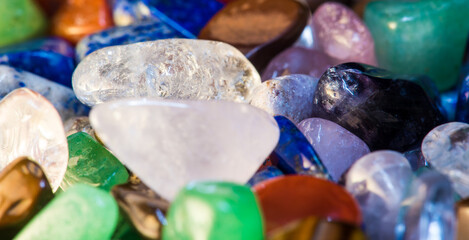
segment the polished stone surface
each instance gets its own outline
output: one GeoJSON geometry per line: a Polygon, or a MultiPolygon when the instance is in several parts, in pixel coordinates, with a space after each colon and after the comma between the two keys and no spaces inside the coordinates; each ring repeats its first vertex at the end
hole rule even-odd
{"type": "Polygon", "coordinates": [[[40,38],[16,44],[10,45],[0,48],[0,53],[20,52],[35,51],[45,51],[60,54],[66,57],[73,58],[75,57],[75,48],[69,43],[65,40],[61,38],[57,37],[43,37],[45,38],[40,38]]]}
{"type": "Polygon", "coordinates": [[[33,239],[39,240],[62,239],[78,240],[93,239],[110,239],[116,225],[118,216],[118,208],[116,203],[112,196],[107,192],[90,186],[78,184],[72,187],[67,191],[58,195],[35,217],[22,230],[15,238],[16,240],[33,239]]]}
{"type": "Polygon", "coordinates": [[[469,236],[469,229],[466,227],[469,222],[469,199],[465,198],[457,202],[455,205],[457,217],[456,239],[459,240],[464,240],[468,238],[469,236]]]}
{"type": "Polygon", "coordinates": [[[231,100],[239,102],[246,102],[254,87],[260,84],[260,76],[250,62],[235,48],[225,43],[210,41],[186,39],[167,39],[120,46],[115,46],[95,51],[79,64],[73,75],[73,86],[78,98],[84,103],[90,106],[111,100],[129,97],[158,97],[178,99],[214,99],[231,100]]]}
{"type": "Polygon", "coordinates": [[[76,97],[72,89],[48,80],[34,74],[4,65],[0,65],[0,98],[4,97],[12,91],[19,88],[25,87],[34,91],[40,94],[48,100],[49,100],[59,113],[63,121],[76,116],[81,116],[88,115],[89,108],[81,103],[76,97]]]}
{"type": "Polygon", "coordinates": [[[455,116],[455,120],[461,122],[469,123],[469,71],[464,77],[459,87],[457,103],[456,111],[455,116]]]}
{"type": "Polygon", "coordinates": [[[67,167],[68,157],[68,151],[67,142],[62,122],[58,113],[49,101],[37,93],[26,88],[20,88],[12,92],[0,101],[0,116],[9,116],[0,118],[0,170],[4,168],[18,157],[27,156],[34,160],[43,168],[53,190],[57,190],[64,176],[67,167]]]}
{"type": "Polygon", "coordinates": [[[366,65],[355,63],[346,63],[330,68],[320,79],[314,97],[314,116],[330,120],[340,125],[360,138],[369,146],[370,150],[388,149],[402,151],[412,149],[419,145],[423,138],[430,130],[446,121],[445,116],[440,112],[436,94],[427,84],[423,77],[415,76],[398,75],[366,65]]]}
{"type": "Polygon", "coordinates": [[[77,117],[71,118],[64,122],[64,128],[67,137],[75,133],[80,132],[84,132],[95,139],[96,139],[94,129],[92,128],[88,117],[84,116],[80,117],[77,117]]]}
{"type": "Polygon", "coordinates": [[[91,110],[90,118],[91,124],[102,141],[112,151],[114,155],[152,189],[168,200],[173,200],[178,190],[191,181],[198,180],[211,180],[228,181],[245,184],[272,151],[279,138],[279,130],[273,118],[263,111],[249,105],[224,101],[181,101],[138,99],[134,100],[122,100],[98,105],[91,110]]]}
{"type": "Polygon", "coordinates": [[[267,112],[273,116],[281,115],[286,117],[297,123],[312,116],[314,93],[317,85],[318,79],[305,75],[295,74],[275,78],[264,82],[255,88],[254,89],[249,103],[267,112]]]}
{"type": "Polygon", "coordinates": [[[0,174],[0,234],[3,239],[11,239],[53,198],[52,190],[44,173],[38,164],[25,157],[20,157],[8,165],[0,174]]]}
{"type": "Polygon", "coordinates": [[[358,226],[362,223],[362,217],[359,208],[356,202],[353,198],[344,188],[329,181],[309,176],[299,175],[291,175],[287,176],[274,178],[260,183],[254,186],[254,191],[261,207],[265,223],[266,234],[269,234],[292,221],[307,217],[312,215],[336,221],[343,221],[358,226]]]}
{"type": "Polygon", "coordinates": [[[258,240],[264,239],[263,226],[263,221],[260,208],[257,203],[256,197],[249,187],[228,182],[194,182],[184,187],[172,203],[167,216],[168,224],[163,230],[163,239],[173,240],[186,239],[192,239],[197,238],[211,240],[225,239],[228,240],[249,239],[258,240]]]}
{"type": "Polygon", "coordinates": [[[318,154],[322,162],[328,170],[333,180],[338,181],[344,172],[357,160],[361,157],[370,152],[368,147],[365,142],[342,127],[335,123],[324,119],[316,118],[309,118],[302,121],[298,124],[298,128],[302,131],[315,150],[318,154]]]}
{"type": "Polygon", "coordinates": [[[397,73],[412,74],[426,74],[434,80],[439,90],[447,90],[456,84],[458,77],[458,71],[461,65],[465,47],[469,32],[469,21],[467,21],[467,12],[469,12],[469,0],[442,0],[420,1],[395,0],[393,1],[376,1],[368,4],[365,13],[365,21],[371,32],[375,41],[377,58],[379,66],[397,73]]]}
{"type": "Polygon", "coordinates": [[[469,168],[469,163],[468,159],[469,151],[469,124],[458,122],[451,122],[437,127],[430,131],[423,141],[422,146],[422,153],[430,165],[435,169],[448,176],[451,181],[456,192],[464,198],[469,196],[469,175],[467,172],[469,168]]]}
{"type": "Polygon", "coordinates": [[[408,186],[413,176],[411,167],[406,159],[402,154],[392,151],[386,150],[384,151],[375,151],[364,156],[355,162],[346,175],[345,181],[347,190],[351,193],[358,202],[362,211],[365,227],[365,231],[369,239],[395,239],[394,227],[389,226],[396,226],[400,204],[404,197],[408,186]]]}
{"type": "Polygon", "coordinates": [[[251,186],[251,187],[259,183],[267,180],[273,178],[285,175],[283,173],[283,172],[276,167],[274,166],[268,166],[257,172],[250,178],[247,184],[251,186]]]}

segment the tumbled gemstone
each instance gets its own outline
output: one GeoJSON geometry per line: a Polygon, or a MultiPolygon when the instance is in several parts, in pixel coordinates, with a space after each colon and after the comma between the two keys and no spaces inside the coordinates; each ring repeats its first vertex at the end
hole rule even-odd
{"type": "Polygon", "coordinates": [[[84,57],[97,50],[105,47],[149,41],[171,38],[189,38],[192,36],[188,36],[167,24],[161,21],[148,21],[128,26],[111,28],[87,36],[81,39],[77,46],[77,62],[81,61],[84,57]]]}
{"type": "Polygon", "coordinates": [[[138,233],[146,239],[161,239],[163,225],[166,225],[166,220],[165,216],[170,203],[151,190],[139,180],[123,184],[114,186],[111,192],[118,204],[120,208],[125,214],[127,219],[129,219],[135,229],[137,229],[138,233]]]}
{"type": "Polygon", "coordinates": [[[462,81],[459,88],[459,92],[457,102],[457,104],[455,116],[455,120],[461,122],[469,123],[469,72],[468,72],[462,81]]]}
{"type": "Polygon", "coordinates": [[[86,133],[93,138],[96,139],[95,134],[95,132],[91,126],[90,121],[89,123],[89,118],[85,116],[80,116],[82,117],[76,117],[68,119],[64,124],[64,128],[67,137],[74,134],[78,132],[82,132],[86,133]]]}
{"type": "Polygon", "coordinates": [[[272,58],[285,49],[289,47],[299,38],[307,24],[309,14],[309,10],[306,4],[301,1],[289,0],[275,0],[263,1],[239,0],[229,3],[212,18],[202,30],[198,37],[202,39],[215,40],[225,42],[232,45],[237,48],[246,55],[256,68],[261,72],[272,58]]]}
{"type": "Polygon", "coordinates": [[[152,20],[152,16],[148,5],[148,1],[138,0],[112,0],[112,12],[113,18],[115,25],[120,26],[126,26],[139,23],[145,21],[152,20]]]}
{"type": "Polygon", "coordinates": [[[456,223],[456,217],[454,211],[454,202],[453,198],[454,192],[451,186],[451,183],[447,177],[435,171],[427,171],[422,174],[416,179],[412,183],[407,191],[407,197],[403,200],[399,216],[398,224],[396,230],[397,239],[454,239],[456,223]]]}
{"type": "Polygon", "coordinates": [[[254,87],[261,83],[260,76],[250,62],[236,49],[225,43],[211,41],[184,39],[167,39],[162,40],[131,44],[122,46],[115,46],[95,51],[79,64],[73,75],[73,86],[78,98],[84,103],[90,106],[114,99],[129,97],[158,97],[182,99],[214,99],[231,100],[241,102],[246,102],[254,87]]]}
{"type": "Polygon", "coordinates": [[[346,189],[353,195],[360,205],[366,227],[365,231],[369,239],[395,239],[394,227],[389,226],[396,226],[400,203],[405,196],[405,192],[413,176],[411,168],[407,160],[402,154],[392,151],[375,151],[364,156],[354,163],[346,175],[346,189]]]}
{"type": "Polygon", "coordinates": [[[45,240],[52,239],[110,239],[116,225],[118,216],[118,208],[116,203],[112,196],[107,192],[90,186],[77,184],[65,192],[61,193],[57,196],[38,214],[29,222],[15,238],[16,240],[31,239],[45,240]]]}
{"type": "Polygon", "coordinates": [[[140,99],[134,100],[122,100],[101,104],[94,107],[90,115],[91,124],[102,141],[113,152],[115,156],[151,188],[160,194],[165,199],[172,200],[180,188],[191,181],[198,180],[215,180],[236,182],[242,184],[246,183],[274,148],[279,136],[279,130],[273,118],[263,111],[249,105],[224,101],[180,101],[140,99]]]}
{"type": "Polygon", "coordinates": [[[469,196],[469,175],[467,171],[469,168],[469,162],[466,156],[469,154],[469,124],[458,122],[451,122],[437,127],[430,131],[423,141],[421,149],[425,158],[433,168],[448,176],[453,184],[454,190],[464,198],[469,196]]]}
{"type": "Polygon", "coordinates": [[[67,143],[62,122],[58,113],[49,101],[37,93],[26,88],[20,88],[12,92],[0,101],[0,116],[5,116],[0,119],[0,170],[4,169],[10,163],[19,157],[25,156],[29,157],[38,163],[43,169],[49,181],[53,191],[57,190],[63,178],[67,167],[68,157],[68,150],[67,143]]]}
{"type": "Polygon", "coordinates": [[[109,191],[115,185],[127,182],[129,176],[125,167],[105,148],[99,144],[99,143],[86,133],[82,132],[78,132],[68,137],[69,155],[67,170],[61,184],[61,188],[66,191],[71,186],[78,183],[86,184],[109,191]]]}
{"type": "Polygon", "coordinates": [[[328,69],[319,80],[314,97],[313,115],[322,118],[335,122],[362,139],[369,146],[370,150],[389,149],[400,151],[405,151],[418,146],[425,135],[433,128],[445,122],[445,117],[440,111],[435,100],[436,97],[430,98],[434,94],[430,91],[426,92],[420,85],[424,86],[426,82],[421,80],[419,76],[408,76],[396,75],[381,69],[357,63],[346,63],[328,69]]]}
{"type": "Polygon", "coordinates": [[[358,62],[376,66],[376,62],[373,37],[367,27],[357,15],[350,9],[343,4],[331,2],[323,3],[314,13],[312,23],[315,48],[322,50],[331,57],[337,59],[341,62],[358,62]]]}
{"type": "Polygon", "coordinates": [[[443,0],[421,1],[395,0],[393,1],[376,1],[368,4],[365,13],[365,20],[375,40],[377,57],[379,66],[397,73],[412,74],[426,74],[434,80],[439,90],[447,90],[456,84],[459,70],[469,32],[469,23],[466,19],[469,11],[469,0],[443,0]]]}
{"type": "Polygon", "coordinates": [[[68,0],[60,7],[52,20],[52,32],[53,34],[64,38],[74,44],[76,44],[79,40],[87,35],[113,26],[111,11],[107,0],[68,0]]]}
{"type": "Polygon", "coordinates": [[[465,199],[458,201],[455,205],[457,217],[457,221],[456,238],[454,239],[460,240],[464,240],[468,238],[469,236],[469,229],[466,227],[469,222],[469,199],[465,197],[465,199]]]}
{"type": "Polygon", "coordinates": [[[60,115],[63,121],[75,116],[87,115],[89,111],[89,108],[81,103],[76,97],[72,89],[48,80],[34,74],[7,66],[3,65],[0,65],[0,98],[4,97],[12,91],[19,88],[25,87],[39,93],[40,94],[52,103],[60,115]]]}
{"type": "Polygon", "coordinates": [[[7,167],[3,169],[0,175],[0,234],[3,239],[12,239],[24,226],[32,218],[53,198],[52,190],[44,173],[39,165],[25,157],[21,157],[10,163],[7,167]]]}
{"type": "Polygon", "coordinates": [[[302,131],[307,139],[312,145],[315,150],[318,154],[322,162],[328,170],[333,180],[338,181],[344,172],[357,160],[364,155],[370,152],[369,148],[362,140],[334,122],[318,118],[309,118],[302,121],[298,124],[298,128],[302,131]],[[331,149],[331,143],[333,147],[331,149]]]}
{"type": "Polygon", "coordinates": [[[250,102],[250,104],[264,110],[273,116],[280,115],[287,117],[296,123],[312,116],[314,93],[317,85],[318,79],[305,75],[296,74],[292,75],[287,75],[266,81],[254,88],[250,102]]]}
{"type": "Polygon", "coordinates": [[[20,42],[33,37],[43,32],[46,27],[46,20],[41,11],[32,0],[16,0],[12,1],[0,1],[0,7],[1,11],[0,16],[0,46],[3,46],[20,42]]]}
{"type": "Polygon", "coordinates": [[[47,37],[45,38],[41,38],[28,41],[0,48],[0,53],[20,52],[33,51],[45,51],[60,54],[66,57],[73,58],[75,57],[75,50],[73,46],[69,43],[63,39],[58,37],[47,37]]]}
{"type": "Polygon", "coordinates": [[[360,228],[351,224],[327,220],[313,216],[292,222],[277,230],[272,232],[267,238],[269,240],[290,240],[320,240],[324,239],[331,240],[364,240],[367,238],[360,229],[360,228]]]}
{"type": "Polygon", "coordinates": [[[450,91],[442,93],[440,98],[441,104],[445,112],[446,112],[448,121],[454,121],[456,117],[456,113],[458,101],[458,91],[450,91]]]}
{"type": "Polygon", "coordinates": [[[268,166],[257,172],[252,176],[249,180],[247,184],[251,186],[253,186],[259,183],[269,179],[284,175],[282,171],[280,171],[277,167],[273,166],[268,166]]]}
{"type": "Polygon", "coordinates": [[[334,59],[333,59],[323,52],[318,50],[309,49],[302,47],[295,46],[287,49],[279,54],[269,62],[269,64],[262,75],[262,81],[266,81],[281,76],[293,74],[306,74],[319,79],[323,73],[330,67],[340,62],[334,59]]]}
{"type": "Polygon", "coordinates": [[[259,207],[254,194],[249,187],[227,182],[196,182],[188,185],[182,189],[171,205],[167,216],[168,224],[163,230],[163,238],[170,240],[202,238],[210,240],[223,239],[229,240],[246,239],[260,240],[264,238],[263,229],[263,221],[259,207]]]}
{"type": "Polygon", "coordinates": [[[301,131],[290,120],[283,116],[274,116],[280,130],[280,137],[272,155],[273,161],[278,167],[282,171],[287,174],[299,174],[315,176],[316,177],[329,179],[330,175],[313,147],[308,141],[301,131]]]}
{"type": "Polygon", "coordinates": [[[403,154],[408,161],[412,168],[412,171],[416,172],[418,170],[423,167],[429,166],[425,159],[420,148],[419,146],[419,148],[408,151],[404,153],[403,154]]]}
{"type": "Polygon", "coordinates": [[[292,221],[301,219],[310,216],[316,216],[336,221],[341,221],[358,226],[361,224],[362,219],[359,207],[351,195],[340,186],[329,181],[309,176],[295,175],[288,175],[275,178],[262,182],[254,186],[254,191],[258,199],[263,215],[265,222],[265,227],[268,234],[292,221]]]}

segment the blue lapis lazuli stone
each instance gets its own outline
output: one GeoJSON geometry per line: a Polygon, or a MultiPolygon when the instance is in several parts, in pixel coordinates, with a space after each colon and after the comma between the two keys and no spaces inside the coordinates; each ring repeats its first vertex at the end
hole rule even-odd
{"type": "Polygon", "coordinates": [[[77,46],[77,61],[81,61],[84,57],[97,50],[105,47],[119,45],[155,40],[173,38],[190,38],[188,36],[162,21],[157,20],[155,21],[146,21],[138,24],[111,28],[88,36],[82,39],[77,46]]]}
{"type": "Polygon", "coordinates": [[[264,169],[254,174],[248,182],[247,184],[251,186],[253,186],[259,183],[269,179],[284,175],[283,172],[276,167],[274,166],[269,166],[264,169]]]}
{"type": "Polygon", "coordinates": [[[327,170],[321,161],[318,155],[301,131],[296,126],[296,125],[287,118],[283,116],[274,116],[280,130],[280,136],[279,141],[272,155],[273,161],[281,171],[287,174],[303,174],[330,179],[330,175],[328,174],[327,170]]]}
{"type": "Polygon", "coordinates": [[[459,91],[457,103],[455,116],[455,120],[461,122],[469,123],[469,69],[465,71],[463,71],[464,77],[459,89],[459,91]]]}
{"type": "Polygon", "coordinates": [[[47,38],[42,38],[7,46],[7,47],[0,48],[0,53],[23,52],[27,51],[40,50],[52,52],[60,54],[67,57],[74,58],[75,56],[75,48],[69,43],[65,40],[61,38],[57,37],[49,37],[47,38]]]}

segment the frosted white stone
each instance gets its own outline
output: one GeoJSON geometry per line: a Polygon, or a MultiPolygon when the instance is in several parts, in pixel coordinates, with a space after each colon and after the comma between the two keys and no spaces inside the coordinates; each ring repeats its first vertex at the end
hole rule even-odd
{"type": "Polygon", "coordinates": [[[456,192],[464,198],[469,197],[469,124],[458,122],[451,122],[437,127],[430,131],[424,139],[421,147],[422,153],[431,166],[440,172],[448,176],[451,181],[456,192]]]}
{"type": "Polygon", "coordinates": [[[90,113],[90,121],[98,136],[102,141],[115,155],[122,162],[152,189],[168,200],[172,200],[181,187],[194,180],[209,180],[228,181],[245,184],[276,146],[279,138],[279,129],[274,119],[265,112],[247,104],[224,101],[178,101],[164,100],[137,99],[133,100],[120,100],[95,106],[90,113]]]}
{"type": "Polygon", "coordinates": [[[212,41],[188,39],[164,39],[166,40],[151,41],[120,46],[107,47],[93,52],[80,63],[74,72],[72,81],[74,90],[79,100],[90,106],[111,100],[132,97],[159,97],[177,99],[213,99],[230,100],[238,102],[246,102],[253,88],[261,82],[260,77],[253,65],[235,48],[225,43],[212,41]]]}
{"type": "Polygon", "coordinates": [[[39,94],[26,88],[20,88],[13,91],[0,101],[0,142],[0,170],[5,168],[9,163],[22,156],[26,156],[39,163],[46,175],[53,190],[56,191],[60,184],[64,176],[67,167],[68,159],[68,147],[63,125],[60,116],[54,107],[49,101],[39,94]]]}

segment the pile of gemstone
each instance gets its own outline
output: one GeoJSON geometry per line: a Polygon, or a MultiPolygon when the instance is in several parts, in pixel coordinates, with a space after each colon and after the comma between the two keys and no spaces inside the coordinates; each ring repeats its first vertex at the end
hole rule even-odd
{"type": "Polygon", "coordinates": [[[99,239],[238,240],[242,239],[293,240],[386,240],[469,239],[469,205],[469,50],[466,46],[469,34],[469,0],[119,0],[0,0],[0,239],[99,239]]]}

